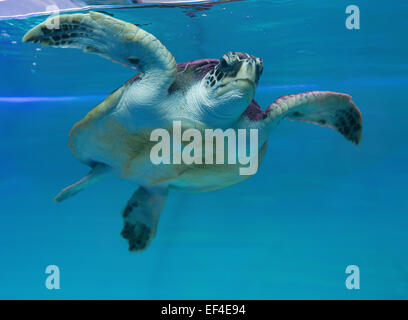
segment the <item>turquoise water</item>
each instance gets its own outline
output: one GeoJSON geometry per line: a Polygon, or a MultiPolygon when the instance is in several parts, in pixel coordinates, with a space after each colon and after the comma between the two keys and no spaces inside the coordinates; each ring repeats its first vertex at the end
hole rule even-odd
{"type": "Polygon", "coordinates": [[[22,43],[21,38],[28,29],[44,20],[44,16],[0,20],[0,187],[1,199],[0,222],[0,298],[35,299],[314,299],[408,299],[407,171],[408,143],[406,95],[408,84],[408,45],[405,39],[408,23],[408,3],[400,1],[287,1],[243,1],[218,4],[206,9],[169,7],[103,8],[117,18],[140,24],[164,43],[179,62],[202,58],[218,58],[228,51],[243,51],[263,58],[264,70],[255,99],[264,109],[281,95],[314,90],[327,90],[349,93],[363,114],[363,140],[357,148],[331,129],[284,120],[270,137],[268,151],[257,175],[245,182],[216,192],[197,194],[171,192],[163,210],[157,236],[145,253],[129,254],[125,240],[120,237],[122,226],[121,210],[136,187],[130,182],[111,177],[62,203],[55,203],[51,200],[61,189],[86,174],[89,169],[73,158],[67,144],[69,129],[107,95],[135,74],[133,70],[107,60],[72,49],[57,49],[22,43]],[[359,5],[361,15],[361,30],[348,30],[345,26],[345,7],[350,4],[359,5]],[[44,284],[47,265],[58,265],[61,273],[61,290],[47,290],[44,284]],[[349,265],[359,265],[361,278],[360,290],[347,290],[345,269],[349,265]]]}

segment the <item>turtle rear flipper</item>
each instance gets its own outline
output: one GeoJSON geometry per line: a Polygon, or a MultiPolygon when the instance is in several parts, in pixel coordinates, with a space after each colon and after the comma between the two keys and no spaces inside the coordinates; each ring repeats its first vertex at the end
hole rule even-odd
{"type": "Polygon", "coordinates": [[[57,202],[61,202],[72,196],[77,194],[85,188],[99,181],[104,175],[110,171],[110,167],[103,164],[97,163],[92,169],[89,174],[73,184],[63,189],[53,200],[57,202]]]}
{"type": "Polygon", "coordinates": [[[81,49],[85,52],[97,54],[101,56],[130,67],[136,68],[145,73],[152,73],[156,80],[160,80],[157,86],[162,86],[168,88],[173,81],[177,72],[176,62],[173,56],[162,43],[149,33],[133,24],[125,22],[97,12],[91,12],[86,14],[67,14],[56,17],[51,17],[27,32],[23,38],[23,42],[30,42],[39,43],[46,46],[50,46],[68,48],[77,48],[81,49]],[[55,19],[59,18],[59,22],[57,25],[55,19]]]}
{"type": "Polygon", "coordinates": [[[149,188],[141,187],[135,191],[122,212],[122,214],[124,221],[124,227],[121,233],[122,237],[128,241],[129,245],[129,251],[141,251],[147,248],[151,241],[155,236],[159,219],[164,203],[167,198],[168,191],[168,187],[161,187],[149,188]]]}

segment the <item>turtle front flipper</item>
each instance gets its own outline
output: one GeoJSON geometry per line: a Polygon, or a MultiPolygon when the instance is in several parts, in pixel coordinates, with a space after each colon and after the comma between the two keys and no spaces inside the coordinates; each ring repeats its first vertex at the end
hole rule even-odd
{"type": "Polygon", "coordinates": [[[149,33],[133,24],[125,22],[97,12],[90,12],[86,14],[68,14],[49,18],[26,33],[22,41],[29,42],[39,43],[46,46],[50,46],[68,48],[78,48],[90,53],[94,53],[131,67],[135,67],[145,73],[153,72],[157,80],[161,79],[163,83],[159,85],[171,85],[177,72],[177,68],[175,60],[173,56],[159,40],[149,33]],[[59,18],[59,23],[53,20],[59,18]]]}
{"type": "Polygon", "coordinates": [[[122,213],[124,221],[124,227],[121,234],[129,243],[129,251],[141,251],[147,248],[151,241],[155,236],[160,215],[162,209],[168,193],[168,187],[158,188],[150,188],[140,187],[131,197],[122,213]]]}
{"type": "Polygon", "coordinates": [[[360,111],[351,100],[350,96],[346,94],[331,92],[313,91],[304,93],[284,96],[278,99],[269,106],[266,111],[266,117],[263,122],[267,124],[267,128],[271,129],[277,125],[281,119],[286,118],[293,120],[304,121],[324,126],[328,126],[334,129],[340,133],[347,139],[358,145],[360,143],[362,135],[362,117],[360,111]]]}

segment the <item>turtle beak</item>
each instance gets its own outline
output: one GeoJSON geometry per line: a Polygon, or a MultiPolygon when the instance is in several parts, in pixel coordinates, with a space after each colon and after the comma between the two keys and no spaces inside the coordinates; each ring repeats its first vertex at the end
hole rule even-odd
{"type": "Polygon", "coordinates": [[[244,62],[239,73],[238,71],[237,77],[240,78],[249,80],[253,82],[256,87],[258,83],[263,70],[263,64],[262,59],[247,55],[250,57],[243,61],[244,62]]]}

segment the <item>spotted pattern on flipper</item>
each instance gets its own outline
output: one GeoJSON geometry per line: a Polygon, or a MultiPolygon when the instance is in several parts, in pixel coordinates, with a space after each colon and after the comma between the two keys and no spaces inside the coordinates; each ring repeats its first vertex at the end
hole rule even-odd
{"type": "Polygon", "coordinates": [[[334,128],[338,131],[343,135],[349,140],[357,144],[359,144],[361,137],[362,133],[361,114],[355,109],[350,108],[349,110],[343,109],[337,110],[335,115],[334,128]]]}
{"type": "MultiPolygon", "coordinates": [[[[76,20],[70,19],[63,17],[58,28],[49,28],[46,24],[43,25],[38,29],[42,32],[36,32],[34,40],[30,40],[30,38],[27,38],[23,41],[31,41],[35,43],[39,43],[46,46],[62,47],[66,46],[75,47],[75,44],[78,43],[84,38],[90,38],[95,31],[90,19],[81,19],[85,21],[81,23],[77,17],[76,20]]],[[[97,52],[97,50],[92,50],[93,46],[88,46],[91,47],[88,51],[86,47],[85,50],[87,52],[97,52]]]]}
{"type": "Polygon", "coordinates": [[[285,117],[291,120],[303,121],[330,127],[342,134],[347,140],[351,141],[357,145],[360,143],[362,136],[362,117],[360,112],[349,95],[345,94],[326,91],[313,91],[304,93],[284,96],[279,98],[268,107],[265,112],[267,115],[266,123],[270,122],[275,124],[285,117]]]}
{"type": "Polygon", "coordinates": [[[126,221],[124,227],[120,235],[127,240],[129,245],[129,251],[134,252],[141,251],[145,249],[148,245],[151,239],[151,228],[144,224],[139,222],[137,222],[134,224],[127,222],[126,221]]]}
{"type": "Polygon", "coordinates": [[[23,42],[30,42],[39,43],[46,46],[81,49],[87,53],[95,53],[103,57],[143,72],[148,72],[152,70],[160,71],[160,75],[158,78],[162,80],[161,85],[166,87],[172,83],[177,72],[175,59],[163,44],[151,34],[133,24],[122,21],[101,13],[91,12],[84,14],[80,13],[74,14],[64,14],[59,16],[59,24],[56,24],[54,17],[50,18],[34,27],[25,34],[23,38],[23,42]]]}
{"type": "Polygon", "coordinates": [[[122,213],[122,215],[124,218],[128,217],[130,213],[131,213],[133,209],[137,208],[139,205],[140,204],[136,201],[135,201],[131,203],[126,206],[122,213]]]}

